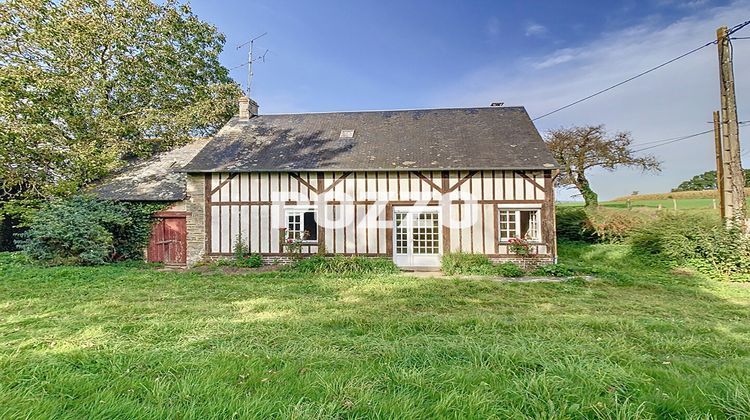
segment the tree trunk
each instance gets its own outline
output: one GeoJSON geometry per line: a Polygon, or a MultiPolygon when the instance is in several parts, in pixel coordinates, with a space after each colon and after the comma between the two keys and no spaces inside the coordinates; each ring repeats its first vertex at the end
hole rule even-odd
{"type": "Polygon", "coordinates": [[[580,191],[585,203],[585,207],[598,207],[598,194],[591,189],[589,182],[583,173],[578,173],[576,176],[576,186],[580,191]]]}

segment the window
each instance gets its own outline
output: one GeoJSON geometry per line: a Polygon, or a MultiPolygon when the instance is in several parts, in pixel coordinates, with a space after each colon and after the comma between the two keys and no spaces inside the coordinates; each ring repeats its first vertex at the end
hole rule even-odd
{"type": "Polygon", "coordinates": [[[439,231],[440,227],[438,221],[438,212],[426,212],[415,215],[413,222],[413,250],[414,254],[439,254],[439,231]]]}
{"type": "Polygon", "coordinates": [[[306,242],[316,242],[317,238],[318,228],[315,211],[313,208],[287,209],[287,238],[301,239],[306,242]]]}
{"type": "Polygon", "coordinates": [[[398,212],[394,214],[395,218],[396,240],[396,253],[404,255],[408,253],[408,234],[407,217],[408,213],[398,212]]]}
{"type": "Polygon", "coordinates": [[[514,238],[522,238],[533,242],[537,242],[541,240],[540,223],[540,209],[507,209],[501,208],[499,211],[499,237],[501,242],[506,242],[514,238]]]}

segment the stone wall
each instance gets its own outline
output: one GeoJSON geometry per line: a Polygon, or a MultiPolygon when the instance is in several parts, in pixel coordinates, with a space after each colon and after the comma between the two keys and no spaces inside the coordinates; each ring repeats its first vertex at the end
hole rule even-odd
{"type": "Polygon", "coordinates": [[[203,174],[188,174],[187,179],[187,198],[184,202],[186,211],[190,213],[186,220],[187,230],[187,262],[188,266],[192,266],[203,259],[205,251],[206,236],[205,217],[205,178],[203,174]]]}
{"type": "Polygon", "coordinates": [[[501,263],[511,262],[521,267],[527,269],[532,269],[537,267],[543,265],[551,264],[555,262],[555,258],[549,255],[537,255],[532,257],[509,256],[505,257],[490,257],[489,260],[496,264],[501,263]]]}

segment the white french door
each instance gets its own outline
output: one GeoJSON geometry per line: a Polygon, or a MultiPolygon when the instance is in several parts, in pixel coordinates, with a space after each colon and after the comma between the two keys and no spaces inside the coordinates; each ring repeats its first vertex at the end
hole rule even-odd
{"type": "Polygon", "coordinates": [[[408,207],[396,207],[394,211],[394,227],[393,231],[394,251],[393,257],[395,264],[401,267],[439,267],[442,250],[441,229],[439,218],[439,208],[431,209],[408,207]]]}

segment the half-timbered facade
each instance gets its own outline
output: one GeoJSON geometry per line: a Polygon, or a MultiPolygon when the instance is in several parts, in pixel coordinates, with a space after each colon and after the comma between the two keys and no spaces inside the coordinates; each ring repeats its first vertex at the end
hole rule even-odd
{"type": "Polygon", "coordinates": [[[523,107],[492,108],[259,115],[242,110],[239,118],[235,118],[184,167],[195,189],[203,187],[199,202],[194,203],[190,212],[201,219],[202,247],[200,256],[216,257],[231,256],[238,240],[270,261],[287,256],[287,241],[296,241],[303,254],[360,255],[389,257],[402,267],[439,267],[441,255],[450,252],[483,253],[497,260],[518,258],[507,245],[513,238],[524,238],[540,260],[555,260],[553,171],[556,165],[523,107]]]}
{"type": "MultiPolygon", "coordinates": [[[[519,258],[508,244],[519,237],[529,244],[536,261],[554,261],[556,255],[553,178],[556,164],[523,107],[509,107],[260,115],[254,102],[242,98],[239,117],[233,118],[215,137],[191,150],[182,163],[175,161],[165,179],[183,179],[182,199],[173,208],[175,217],[184,217],[182,243],[170,245],[184,250],[188,265],[205,258],[231,257],[240,242],[269,262],[287,259],[291,243],[303,254],[385,256],[403,267],[438,267],[442,255],[451,252],[482,253],[495,260],[514,260],[519,258]]],[[[159,189],[159,182],[154,182],[150,189],[159,189]]],[[[121,180],[120,191],[129,188],[121,180]]],[[[167,232],[158,237],[174,237],[167,232]]]]}
{"type": "Polygon", "coordinates": [[[438,266],[443,252],[483,253],[497,259],[513,258],[507,243],[511,238],[525,237],[531,245],[535,254],[553,256],[555,250],[552,195],[547,193],[551,188],[551,170],[526,171],[514,170],[469,170],[465,171],[404,171],[378,172],[374,171],[213,173],[204,175],[206,232],[205,251],[208,256],[231,256],[238,238],[252,250],[268,257],[285,256],[284,241],[287,237],[301,237],[298,233],[307,231],[302,243],[302,254],[320,253],[350,255],[391,256],[403,266],[438,266]]]}

